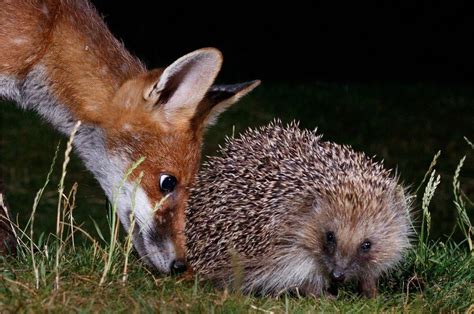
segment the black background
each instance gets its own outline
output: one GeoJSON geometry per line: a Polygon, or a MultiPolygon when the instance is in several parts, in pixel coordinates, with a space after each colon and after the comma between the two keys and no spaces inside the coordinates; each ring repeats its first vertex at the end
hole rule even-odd
{"type": "Polygon", "coordinates": [[[474,37],[474,11],[469,8],[467,2],[406,1],[402,4],[395,2],[380,1],[376,2],[358,1],[347,2],[331,1],[304,3],[291,1],[258,3],[224,1],[214,5],[194,2],[190,4],[176,1],[129,1],[123,2],[97,0],[93,2],[115,35],[124,41],[126,47],[151,67],[164,66],[185,53],[201,47],[212,46],[220,49],[224,54],[225,61],[221,77],[236,79],[260,78],[269,81],[321,80],[345,82],[350,81],[438,82],[471,83],[474,77],[474,50],[472,44],[474,37]]]}

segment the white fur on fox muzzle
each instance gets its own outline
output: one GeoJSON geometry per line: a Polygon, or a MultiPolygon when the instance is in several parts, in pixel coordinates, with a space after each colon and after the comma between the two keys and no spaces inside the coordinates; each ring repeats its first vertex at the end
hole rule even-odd
{"type": "Polygon", "coordinates": [[[171,268],[176,258],[175,249],[172,241],[169,239],[162,241],[158,244],[151,240],[145,239],[144,243],[145,255],[143,256],[146,261],[161,272],[167,274],[171,272],[171,268]]]}
{"type": "Polygon", "coordinates": [[[141,260],[154,269],[159,271],[160,273],[169,274],[171,271],[172,265],[176,258],[175,249],[172,241],[168,238],[161,238],[154,233],[140,233],[138,227],[132,237],[135,250],[138,252],[141,260]]]}
{"type": "Polygon", "coordinates": [[[120,190],[120,193],[117,199],[117,210],[121,221],[127,233],[133,230],[133,234],[132,238],[134,246],[140,257],[145,263],[163,273],[170,273],[172,264],[176,258],[175,249],[173,243],[169,237],[161,235],[157,228],[154,216],[154,212],[148,197],[142,187],[133,185],[135,184],[126,181],[120,190]]]}

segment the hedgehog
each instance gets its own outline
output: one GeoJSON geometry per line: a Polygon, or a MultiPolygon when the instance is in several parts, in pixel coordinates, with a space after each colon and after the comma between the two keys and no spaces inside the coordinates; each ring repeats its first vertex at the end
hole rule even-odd
{"type": "Polygon", "coordinates": [[[347,146],[325,141],[314,131],[300,129],[297,121],[285,125],[278,119],[265,126],[247,130],[239,138],[227,138],[224,146],[220,148],[220,156],[211,157],[204,163],[192,189],[186,213],[187,262],[200,279],[210,281],[221,288],[238,289],[244,293],[265,296],[277,296],[283,293],[297,293],[303,295],[336,297],[338,287],[348,282],[354,282],[363,296],[376,297],[379,277],[397,266],[410,246],[412,232],[409,195],[393,171],[385,169],[383,164],[347,146]]]}

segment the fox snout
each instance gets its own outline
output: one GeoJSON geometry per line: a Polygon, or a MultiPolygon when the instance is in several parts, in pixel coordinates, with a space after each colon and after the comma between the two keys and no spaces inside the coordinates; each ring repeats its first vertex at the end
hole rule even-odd
{"type": "Polygon", "coordinates": [[[165,197],[160,200],[155,201],[146,193],[146,189],[139,186],[134,187],[130,184],[125,184],[121,194],[123,198],[119,198],[121,207],[133,208],[120,218],[125,226],[126,231],[132,232],[132,238],[135,249],[139,254],[142,261],[160,272],[165,274],[182,272],[186,269],[185,265],[184,236],[184,213],[185,199],[178,201],[175,196],[165,197]],[[132,191],[125,191],[126,188],[135,189],[134,195],[132,191]],[[131,195],[131,200],[127,201],[127,195],[131,195]]]}

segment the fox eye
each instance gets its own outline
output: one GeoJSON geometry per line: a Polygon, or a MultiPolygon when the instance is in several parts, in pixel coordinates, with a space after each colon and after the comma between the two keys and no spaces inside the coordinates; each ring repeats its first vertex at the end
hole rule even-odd
{"type": "Polygon", "coordinates": [[[163,174],[160,177],[159,181],[160,189],[163,193],[168,193],[172,192],[175,188],[177,184],[177,178],[171,175],[163,174]]]}
{"type": "Polygon", "coordinates": [[[370,250],[371,246],[371,242],[367,240],[363,242],[360,248],[361,248],[362,252],[368,252],[370,250]]]}
{"type": "Polygon", "coordinates": [[[335,243],[336,239],[334,232],[331,231],[326,233],[326,242],[329,243],[335,243]]]}

